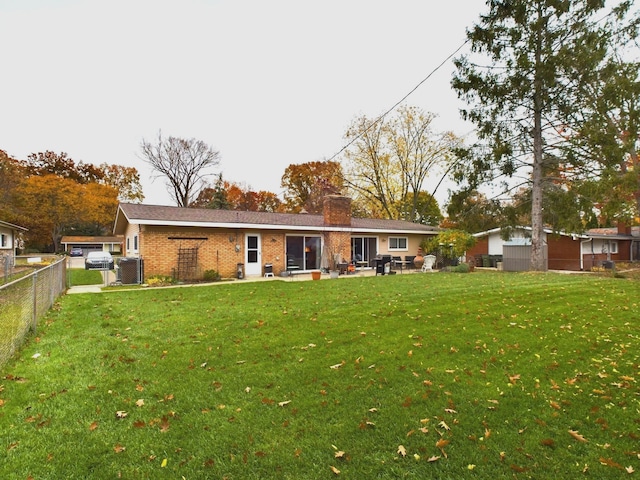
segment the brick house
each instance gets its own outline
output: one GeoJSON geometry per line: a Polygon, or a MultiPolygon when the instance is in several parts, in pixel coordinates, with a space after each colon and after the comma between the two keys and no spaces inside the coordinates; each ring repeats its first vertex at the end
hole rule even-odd
{"type": "MultiPolygon", "coordinates": [[[[605,261],[637,261],[640,257],[640,229],[628,227],[621,224],[614,228],[592,229],[582,234],[568,234],[564,233],[554,234],[551,230],[545,229],[544,238],[548,268],[553,270],[586,271],[602,266],[605,261]]],[[[465,253],[468,259],[475,258],[476,264],[481,266],[488,261],[492,268],[499,261],[506,265],[518,265],[513,268],[507,267],[506,270],[528,270],[528,248],[530,244],[530,227],[518,227],[507,241],[501,238],[501,230],[498,228],[474,234],[478,242],[465,253]]]]}
{"type": "Polygon", "coordinates": [[[388,254],[394,256],[415,256],[422,240],[439,232],[438,228],[404,221],[356,218],[351,217],[351,200],[345,196],[332,195],[325,197],[322,215],[202,209],[123,203],[119,205],[113,233],[124,237],[124,256],[143,258],[145,276],[169,275],[179,278],[201,278],[206,270],[215,270],[225,277],[235,276],[241,263],[245,276],[262,276],[265,272],[265,265],[270,265],[274,274],[278,275],[287,270],[305,272],[329,267],[333,259],[346,262],[357,260],[363,265],[368,265],[377,254],[388,254]]]}

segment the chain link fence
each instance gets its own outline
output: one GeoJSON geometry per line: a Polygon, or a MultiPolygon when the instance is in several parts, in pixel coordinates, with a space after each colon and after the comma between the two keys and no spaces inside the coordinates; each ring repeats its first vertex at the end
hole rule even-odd
{"type": "Polygon", "coordinates": [[[0,368],[4,365],[13,355],[23,342],[29,331],[36,332],[39,319],[43,317],[53,305],[58,297],[66,291],[66,258],[60,258],[50,264],[0,286],[0,368]]]}

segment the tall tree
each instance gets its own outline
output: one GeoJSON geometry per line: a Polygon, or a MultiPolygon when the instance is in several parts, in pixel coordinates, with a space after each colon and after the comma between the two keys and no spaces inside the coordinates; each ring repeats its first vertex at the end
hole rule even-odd
{"type": "Polygon", "coordinates": [[[136,168],[130,167],[125,167],[120,165],[103,163],[99,167],[102,174],[102,178],[98,183],[108,186],[114,187],[118,193],[118,200],[125,202],[142,202],[144,198],[139,174],[136,168]]]}
{"type": "Polygon", "coordinates": [[[471,233],[476,233],[486,231],[501,226],[502,222],[502,207],[498,199],[490,199],[476,190],[472,191],[461,190],[463,191],[453,192],[449,200],[447,207],[447,227],[454,228],[471,233]]]}
{"type": "Polygon", "coordinates": [[[14,207],[21,224],[29,229],[26,235],[28,244],[32,247],[60,251],[60,240],[63,234],[76,233],[77,229],[85,233],[104,234],[112,226],[117,206],[117,192],[115,188],[93,182],[84,184],[53,174],[32,175],[24,179],[16,190],[16,201],[14,207]],[[90,224],[94,228],[87,228],[90,224]]]}
{"type": "Polygon", "coordinates": [[[245,186],[235,183],[231,183],[222,179],[222,174],[219,174],[217,181],[213,187],[209,186],[202,189],[196,200],[191,203],[190,207],[197,208],[205,208],[231,210],[274,212],[280,211],[282,203],[275,193],[264,191],[260,191],[256,192],[245,186]]]}
{"type": "Polygon", "coordinates": [[[314,161],[300,164],[291,164],[286,168],[281,180],[281,185],[284,189],[284,195],[287,211],[297,213],[303,210],[309,213],[316,214],[322,212],[323,199],[325,195],[341,193],[344,188],[344,178],[341,165],[337,162],[331,161],[314,161]]]}
{"type": "Polygon", "coordinates": [[[114,187],[118,192],[118,200],[130,202],[139,202],[144,199],[139,174],[136,168],[104,163],[98,166],[80,161],[77,163],[64,152],[58,153],[50,151],[31,153],[23,164],[27,175],[46,175],[51,174],[68,179],[80,184],[95,183],[114,187]]]}
{"type": "Polygon", "coordinates": [[[16,190],[25,176],[25,170],[22,164],[17,160],[11,157],[4,151],[0,149],[0,216],[3,220],[14,223],[18,221],[14,207],[15,203],[15,196],[16,190]]]}
{"type": "Polygon", "coordinates": [[[365,116],[356,119],[346,133],[345,138],[351,143],[346,152],[346,181],[359,205],[369,204],[368,210],[371,215],[394,219],[404,219],[412,221],[419,217],[418,210],[421,196],[426,180],[431,176],[444,171],[453,159],[453,152],[460,142],[451,132],[437,133],[433,130],[434,114],[426,113],[415,107],[407,107],[398,108],[396,115],[387,119],[370,120],[365,116]]]}
{"type": "MultiPolygon", "coordinates": [[[[554,167],[562,163],[566,172],[570,159],[563,148],[569,143],[559,133],[568,126],[575,131],[581,131],[581,125],[570,125],[571,117],[567,114],[584,106],[581,88],[590,82],[593,72],[601,72],[619,37],[614,36],[615,29],[609,21],[602,21],[606,0],[487,0],[489,10],[467,34],[472,46],[472,57],[464,56],[456,60],[457,72],[453,80],[453,86],[470,107],[462,111],[463,117],[478,125],[477,134],[484,148],[473,153],[466,162],[461,162],[457,174],[468,182],[467,188],[474,189],[483,183],[519,177],[530,184],[532,237],[531,266],[532,270],[543,270],[545,266],[543,251],[543,199],[548,185],[558,179],[548,173],[559,170],[554,167]],[[479,64],[487,57],[490,64],[485,66],[479,64]]],[[[610,11],[609,19],[620,21],[628,11],[632,2],[623,1],[610,11]]],[[[575,164],[568,167],[584,167],[584,162],[576,160],[575,164]]]]}
{"type": "Polygon", "coordinates": [[[206,177],[211,174],[210,169],[219,165],[220,161],[220,153],[201,140],[172,137],[163,138],[160,131],[155,144],[142,139],[141,145],[142,159],[148,163],[159,176],[166,176],[170,197],[181,207],[188,207],[197,198],[200,191],[207,186],[206,177]]]}

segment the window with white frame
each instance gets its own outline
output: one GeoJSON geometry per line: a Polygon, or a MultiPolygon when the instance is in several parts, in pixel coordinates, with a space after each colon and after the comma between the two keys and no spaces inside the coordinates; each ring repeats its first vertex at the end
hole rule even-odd
{"type": "Polygon", "coordinates": [[[8,236],[5,234],[0,234],[0,246],[3,247],[7,247],[8,245],[8,236]]]}
{"type": "Polygon", "coordinates": [[[134,235],[133,239],[134,241],[134,245],[133,250],[137,252],[138,250],[138,235],[134,235]]]}
{"type": "Polygon", "coordinates": [[[602,245],[602,253],[618,254],[618,242],[616,241],[609,240],[605,240],[602,245]]]}
{"type": "Polygon", "coordinates": [[[389,251],[408,251],[408,237],[388,237],[388,247],[389,251]]]}
{"type": "Polygon", "coordinates": [[[126,251],[128,252],[130,249],[130,239],[128,236],[126,239],[126,251]]]}

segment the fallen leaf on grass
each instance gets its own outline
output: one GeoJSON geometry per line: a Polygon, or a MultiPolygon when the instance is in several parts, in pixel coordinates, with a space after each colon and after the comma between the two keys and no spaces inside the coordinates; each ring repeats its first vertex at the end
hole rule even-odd
{"type": "Polygon", "coordinates": [[[623,469],[622,465],[619,464],[613,460],[608,458],[600,457],[599,462],[603,465],[619,469],[623,469]]]}
{"type": "Polygon", "coordinates": [[[96,430],[98,426],[98,422],[96,421],[95,421],[91,423],[89,427],[89,430],[92,431],[96,430]]]}
{"type": "Polygon", "coordinates": [[[438,425],[442,428],[448,431],[450,430],[450,427],[443,421],[441,421],[438,425]]]}
{"type": "Polygon", "coordinates": [[[441,437],[436,443],[436,447],[440,449],[441,450],[450,443],[450,441],[446,439],[442,439],[441,437]]]}
{"type": "Polygon", "coordinates": [[[336,475],[339,475],[340,474],[340,470],[333,466],[330,466],[331,471],[336,475]]]}
{"type": "Polygon", "coordinates": [[[128,414],[126,411],[116,411],[115,415],[117,419],[121,419],[125,418],[128,414]]]}
{"type": "Polygon", "coordinates": [[[629,467],[625,467],[625,470],[630,474],[634,473],[635,470],[634,469],[632,466],[627,466],[629,467]]]}
{"type": "Polygon", "coordinates": [[[138,399],[135,404],[137,405],[135,406],[142,407],[144,404],[144,400],[142,399],[138,399]]]}
{"type": "Polygon", "coordinates": [[[120,453],[125,450],[125,447],[119,444],[116,444],[114,447],[114,452],[116,453],[120,453]]]}
{"type": "Polygon", "coordinates": [[[164,433],[168,431],[170,427],[170,425],[166,416],[162,418],[160,425],[160,432],[164,433]]]}
{"type": "Polygon", "coordinates": [[[343,451],[336,451],[334,455],[335,458],[343,458],[345,456],[345,452],[343,451]]]}
{"type": "Polygon", "coordinates": [[[441,457],[442,456],[432,456],[427,459],[427,462],[431,462],[430,463],[438,461],[441,457]]]}
{"type": "Polygon", "coordinates": [[[572,430],[569,430],[568,432],[575,440],[586,443],[587,441],[583,436],[576,431],[572,430]]]}
{"type": "Polygon", "coordinates": [[[278,406],[283,407],[289,404],[290,402],[291,404],[291,400],[286,400],[288,401],[283,401],[278,403],[278,406]]]}
{"type": "Polygon", "coordinates": [[[406,450],[404,446],[403,445],[399,445],[397,451],[397,453],[403,457],[407,456],[406,455],[406,450]]]}

